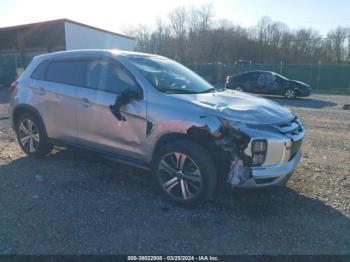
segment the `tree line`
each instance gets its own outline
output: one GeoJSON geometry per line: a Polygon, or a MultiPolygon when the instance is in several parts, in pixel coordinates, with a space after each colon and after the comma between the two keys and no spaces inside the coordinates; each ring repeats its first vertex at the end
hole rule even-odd
{"type": "Polygon", "coordinates": [[[135,37],[136,43],[135,50],[142,52],[159,54],[176,60],[186,64],[205,63],[233,63],[244,60],[254,63],[339,63],[350,63],[350,27],[339,26],[323,36],[316,30],[309,28],[303,28],[295,30],[290,29],[287,25],[281,22],[275,21],[268,17],[262,17],[255,26],[247,28],[234,24],[227,20],[214,19],[214,13],[212,4],[208,4],[197,7],[190,8],[178,7],[169,13],[166,19],[157,18],[153,28],[142,25],[126,30],[125,33],[135,37]]]}

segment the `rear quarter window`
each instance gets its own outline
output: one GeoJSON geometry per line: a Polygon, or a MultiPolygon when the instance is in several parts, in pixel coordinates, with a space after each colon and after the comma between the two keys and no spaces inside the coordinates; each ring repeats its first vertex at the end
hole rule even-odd
{"type": "Polygon", "coordinates": [[[44,61],[43,61],[36,67],[31,76],[31,78],[38,80],[44,80],[45,76],[45,74],[47,67],[49,63],[50,62],[46,60],[44,61]]]}
{"type": "Polygon", "coordinates": [[[232,78],[233,81],[241,81],[243,77],[243,75],[241,74],[239,75],[237,75],[232,78]]]}
{"type": "Polygon", "coordinates": [[[50,62],[46,71],[45,80],[53,82],[61,83],[78,86],[84,86],[85,79],[85,75],[86,61],[53,61],[50,62]]]}

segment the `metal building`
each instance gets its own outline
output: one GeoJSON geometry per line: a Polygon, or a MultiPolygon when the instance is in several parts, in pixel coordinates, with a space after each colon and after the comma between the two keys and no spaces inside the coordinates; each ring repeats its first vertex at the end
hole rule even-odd
{"type": "Polygon", "coordinates": [[[122,50],[133,51],[134,47],[134,39],[124,35],[101,29],[66,19],[59,19],[50,21],[0,28],[0,85],[7,85],[12,82],[15,78],[30,62],[34,56],[45,53],[57,51],[81,49],[118,49],[122,50]]]}

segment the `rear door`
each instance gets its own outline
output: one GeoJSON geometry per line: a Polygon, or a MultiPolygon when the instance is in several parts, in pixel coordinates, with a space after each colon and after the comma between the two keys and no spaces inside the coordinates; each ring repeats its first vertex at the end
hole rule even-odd
{"type": "MultiPolygon", "coordinates": [[[[62,140],[66,142],[75,142],[77,136],[76,113],[79,105],[76,102],[76,87],[84,84],[85,61],[66,59],[60,59],[58,60],[47,60],[44,72],[38,72],[44,75],[43,79],[35,79],[31,85],[37,97],[39,97],[38,106],[41,114],[43,118],[48,135],[51,138],[62,140]]],[[[35,75],[35,70],[33,75],[35,75]]]]}
{"type": "Polygon", "coordinates": [[[256,93],[258,89],[258,86],[257,81],[260,75],[260,73],[256,72],[245,73],[244,81],[242,81],[244,84],[244,90],[247,92],[256,93]]]}
{"type": "Polygon", "coordinates": [[[146,116],[146,104],[145,99],[133,100],[121,108],[121,112],[125,117],[126,121],[119,120],[111,111],[110,106],[115,104],[116,99],[124,90],[140,90],[140,88],[131,74],[118,62],[110,59],[102,58],[91,58],[87,66],[85,82],[85,87],[76,89],[80,104],[77,114],[77,119],[79,134],[79,143],[83,146],[108,153],[114,153],[135,158],[142,154],[142,147],[146,134],[146,127],[147,123],[146,116]]]}

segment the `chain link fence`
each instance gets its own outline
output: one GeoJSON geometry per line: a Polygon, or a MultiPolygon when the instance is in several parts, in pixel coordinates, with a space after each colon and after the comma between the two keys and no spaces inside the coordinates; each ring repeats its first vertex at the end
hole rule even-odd
{"type": "Polygon", "coordinates": [[[271,64],[260,64],[239,63],[235,64],[194,64],[186,65],[215,86],[224,86],[226,76],[233,75],[252,70],[264,70],[276,72],[287,77],[287,78],[305,82],[311,85],[314,92],[329,93],[350,94],[350,64],[271,64]]]}
{"type": "Polygon", "coordinates": [[[15,51],[11,52],[12,51],[9,51],[5,52],[0,52],[0,87],[3,86],[8,86],[16,79],[17,75],[17,71],[22,68],[24,69],[32,60],[34,56],[44,53],[42,52],[27,52],[24,54],[19,54],[21,53],[15,51]]]}
{"type": "MultiPolygon", "coordinates": [[[[187,65],[188,67],[203,77],[209,82],[216,86],[224,86],[226,76],[233,75],[243,72],[253,70],[264,70],[276,72],[289,78],[305,82],[311,85],[314,92],[324,92],[333,93],[350,94],[350,64],[274,64],[260,64],[239,63],[235,64],[193,64],[187,65]]],[[[0,86],[9,86],[10,83],[16,79],[16,73],[18,68],[24,68],[29,64],[33,57],[44,52],[29,52],[22,55],[17,52],[7,52],[5,53],[0,53],[0,86]]]]}

